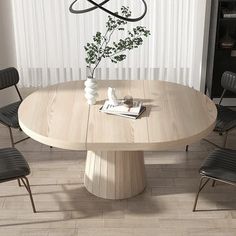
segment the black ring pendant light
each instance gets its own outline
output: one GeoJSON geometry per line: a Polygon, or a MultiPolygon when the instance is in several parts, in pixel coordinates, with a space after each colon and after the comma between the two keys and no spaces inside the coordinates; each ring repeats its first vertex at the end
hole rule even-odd
{"type": "Polygon", "coordinates": [[[69,8],[70,12],[76,14],[80,14],[84,13],[89,12],[98,8],[104,11],[109,14],[114,16],[122,20],[128,21],[131,22],[135,22],[140,20],[146,15],[147,11],[147,5],[145,1],[146,0],[140,0],[143,2],[144,8],[145,8],[143,13],[140,17],[134,18],[130,18],[124,17],[113,12],[103,7],[104,4],[110,1],[111,0],[105,0],[98,4],[92,0],[86,0],[95,6],[93,7],[82,10],[76,10],[73,8],[75,3],[79,0],[74,0],[76,1],[73,1],[69,8]]]}

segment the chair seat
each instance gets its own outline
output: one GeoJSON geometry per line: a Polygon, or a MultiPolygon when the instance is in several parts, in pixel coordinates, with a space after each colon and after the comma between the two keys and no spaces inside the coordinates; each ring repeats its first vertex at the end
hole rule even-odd
{"type": "Polygon", "coordinates": [[[6,181],[10,179],[18,178],[19,177],[26,176],[30,173],[30,169],[28,164],[22,155],[17,149],[13,148],[3,148],[5,149],[0,149],[0,182],[2,182],[6,181]]]}
{"type": "Polygon", "coordinates": [[[18,109],[21,103],[21,101],[17,101],[19,102],[12,103],[8,105],[1,108],[0,109],[0,122],[8,126],[15,128],[19,128],[18,117],[18,109]]]}
{"type": "Polygon", "coordinates": [[[210,177],[211,177],[225,181],[236,182],[236,150],[226,149],[217,149],[211,153],[207,158],[199,170],[200,174],[210,177]]]}
{"type": "Polygon", "coordinates": [[[217,106],[216,104],[218,113],[217,118],[216,125],[214,131],[221,132],[225,132],[230,130],[231,129],[236,127],[236,111],[234,111],[224,106],[218,105],[217,106]]]}

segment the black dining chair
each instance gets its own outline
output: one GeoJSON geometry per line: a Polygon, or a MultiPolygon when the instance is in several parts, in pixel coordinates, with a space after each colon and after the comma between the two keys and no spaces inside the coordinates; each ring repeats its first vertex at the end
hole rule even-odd
{"type": "Polygon", "coordinates": [[[4,149],[0,149],[0,183],[14,180],[18,180],[18,183],[20,187],[22,182],[29,194],[31,203],[32,204],[33,212],[36,213],[36,210],[29,182],[27,177],[26,176],[30,174],[30,168],[27,162],[23,156],[17,149],[13,148],[2,148],[4,149]]]}
{"type": "Polygon", "coordinates": [[[227,71],[223,73],[221,80],[221,85],[224,89],[220,99],[220,101],[218,105],[217,106],[216,104],[218,113],[217,118],[216,125],[214,131],[218,132],[220,135],[224,135],[225,137],[223,147],[227,146],[226,145],[227,140],[228,132],[233,129],[236,128],[236,111],[229,108],[221,105],[222,99],[223,101],[224,96],[227,91],[230,91],[236,94],[236,74],[232,72],[228,71],[227,71]]]}
{"type": "Polygon", "coordinates": [[[217,149],[215,150],[211,153],[209,155],[202,165],[199,171],[201,177],[198,190],[196,196],[193,208],[193,211],[196,211],[197,202],[198,200],[199,194],[209,181],[209,180],[213,180],[212,186],[214,187],[216,181],[222,182],[228,184],[236,186],[236,150],[226,149],[220,148],[222,149],[217,149]]]}
{"type": "MultiPolygon", "coordinates": [[[[226,92],[229,91],[236,93],[236,73],[230,72],[231,71],[227,71],[222,74],[221,81],[221,86],[223,87],[223,91],[221,96],[220,99],[219,104],[216,105],[217,109],[217,116],[216,125],[214,129],[214,131],[219,133],[219,135],[224,135],[224,140],[223,147],[225,147],[227,142],[228,132],[236,128],[236,110],[233,110],[225,106],[221,105],[223,99],[226,92]]],[[[206,139],[202,139],[205,141],[217,147],[217,149],[221,147],[212,142],[206,139]]],[[[186,145],[186,151],[188,151],[189,145],[186,145]]]]}
{"type": "Polygon", "coordinates": [[[6,106],[0,108],[0,123],[7,127],[9,130],[11,141],[12,148],[16,144],[25,140],[29,138],[29,137],[20,140],[16,142],[14,140],[12,132],[12,128],[19,129],[21,130],[19,125],[18,118],[18,109],[22,101],[22,97],[17,87],[17,83],[19,82],[19,76],[18,72],[16,68],[11,67],[6,69],[0,70],[0,90],[1,90],[14,86],[19,97],[19,101],[10,104],[6,106]]]}

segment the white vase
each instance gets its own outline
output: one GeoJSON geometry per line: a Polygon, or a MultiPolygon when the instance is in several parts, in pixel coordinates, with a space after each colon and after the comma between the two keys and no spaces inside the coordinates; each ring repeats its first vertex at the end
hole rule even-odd
{"type": "Polygon", "coordinates": [[[84,92],[85,90],[85,96],[87,100],[87,102],[89,105],[93,105],[96,104],[96,100],[98,96],[97,89],[97,80],[96,82],[95,78],[88,77],[86,81],[84,83],[85,87],[84,92]]]}

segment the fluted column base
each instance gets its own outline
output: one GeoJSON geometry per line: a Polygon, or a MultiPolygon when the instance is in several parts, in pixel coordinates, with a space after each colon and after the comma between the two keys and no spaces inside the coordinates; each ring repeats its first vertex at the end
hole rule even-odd
{"type": "Polygon", "coordinates": [[[143,151],[88,151],[87,156],[84,182],[86,187],[89,192],[99,197],[106,199],[123,199],[132,197],[139,194],[145,189],[146,185],[146,180],[144,162],[143,151]]]}

